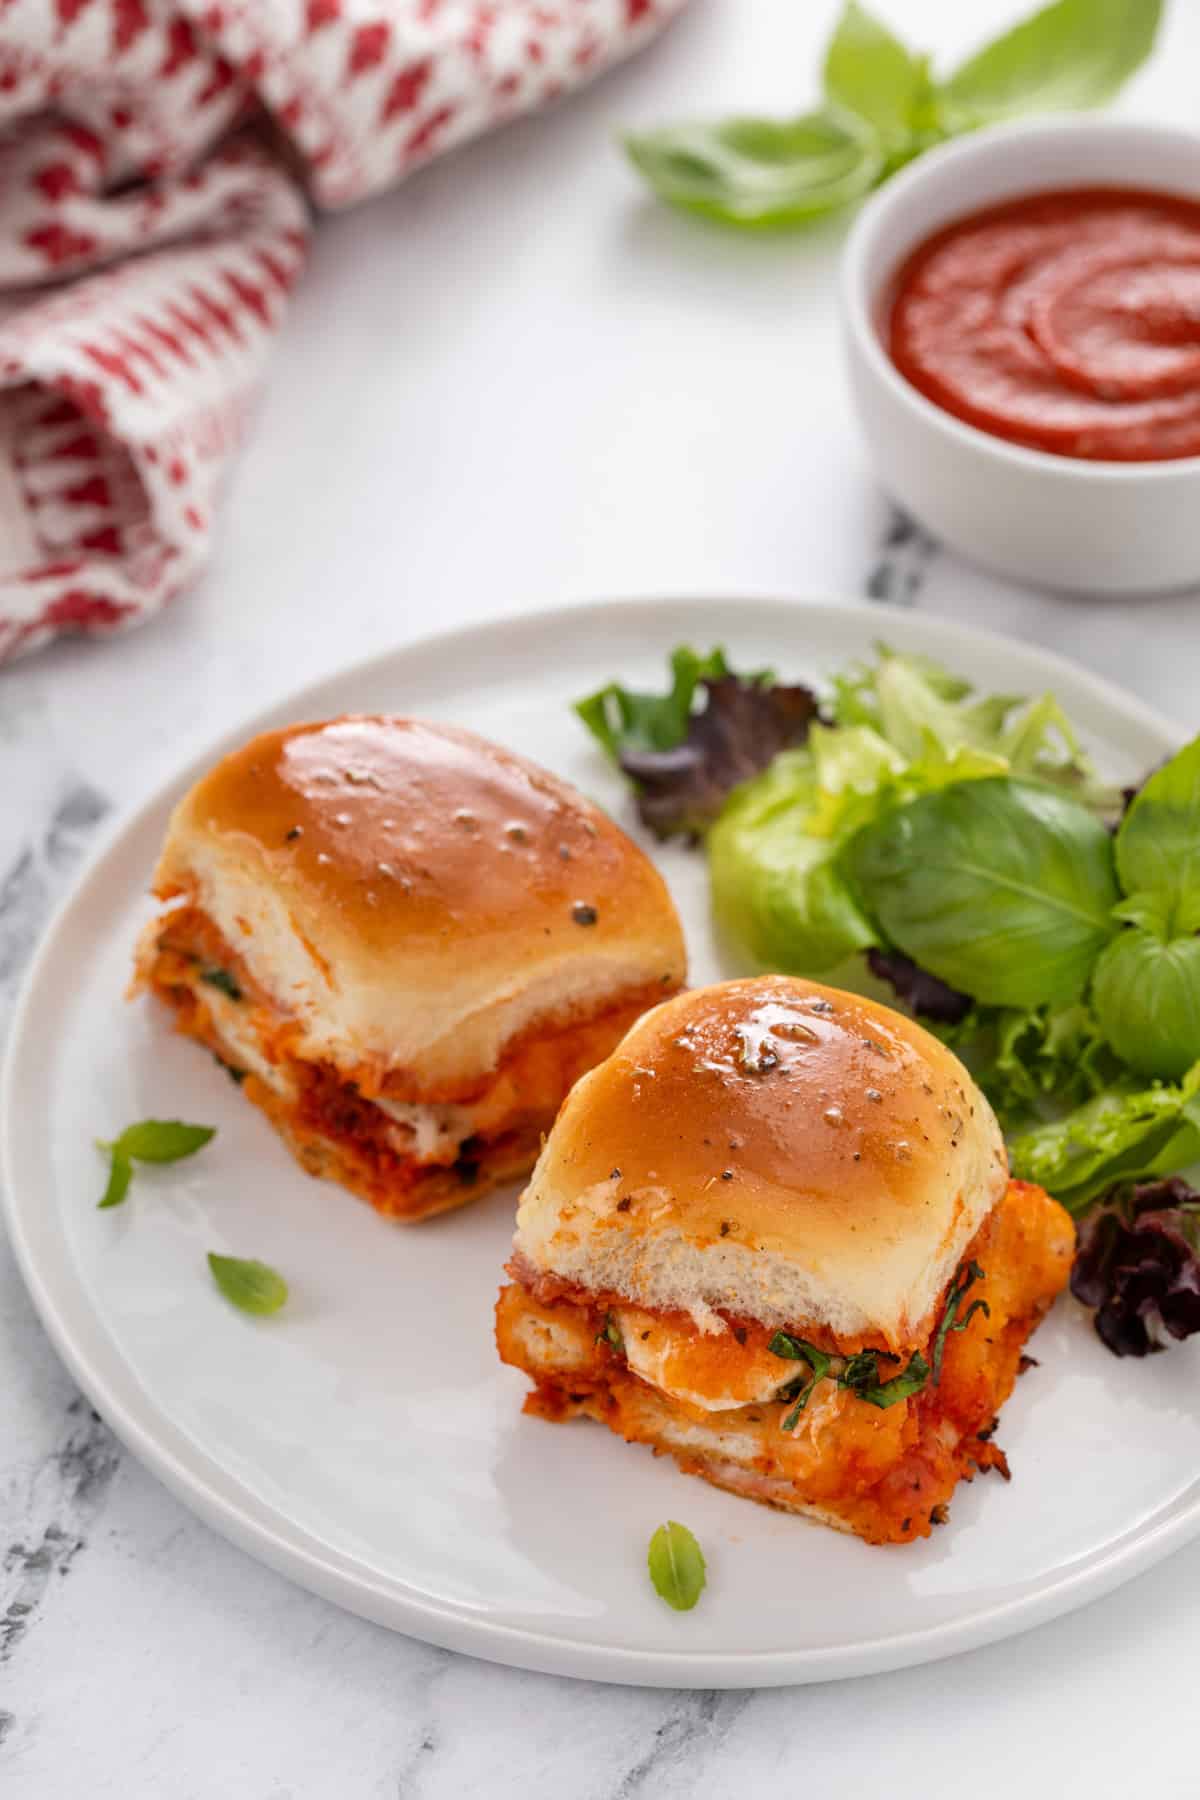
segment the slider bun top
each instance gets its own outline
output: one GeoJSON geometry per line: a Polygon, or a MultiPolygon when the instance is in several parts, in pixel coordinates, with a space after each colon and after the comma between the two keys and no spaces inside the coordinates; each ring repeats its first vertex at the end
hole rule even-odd
{"type": "Polygon", "coordinates": [[[641,1018],[610,1057],[576,1084],[560,1112],[519,1207],[516,1250],[526,1263],[598,1294],[617,1295],[652,1309],[688,1313],[702,1329],[721,1329],[715,1311],[777,1327],[820,1329],[846,1341],[878,1336],[895,1349],[924,1342],[942,1292],[969,1241],[1006,1190],[1007,1164],[1002,1137],[990,1107],[956,1056],[914,1022],[877,1003],[809,981],[767,975],[682,993],[641,1018]]]}
{"type": "Polygon", "coordinates": [[[184,896],[208,915],[266,993],[300,1024],[300,1050],[349,1070],[406,1075],[415,1094],[459,1088],[493,1069],[506,1044],[519,1034],[587,1017],[644,992],[647,1004],[679,986],[686,968],[681,928],[663,881],[648,859],[611,820],[564,783],[524,759],[457,727],[410,718],[350,717],[267,732],[226,757],[186,795],[173,814],[153,886],[162,899],[184,896]]]}

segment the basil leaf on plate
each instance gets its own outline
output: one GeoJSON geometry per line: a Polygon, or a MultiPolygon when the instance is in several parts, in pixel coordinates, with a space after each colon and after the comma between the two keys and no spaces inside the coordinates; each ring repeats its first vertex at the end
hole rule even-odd
{"type": "Polygon", "coordinates": [[[109,1177],[103,1197],[97,1204],[97,1209],[108,1209],[122,1204],[127,1195],[132,1177],[132,1163],[127,1153],[117,1144],[102,1146],[110,1151],[110,1164],[109,1177]]]}
{"type": "Polygon", "coordinates": [[[788,121],[742,117],[719,122],[686,124],[628,136],[624,145],[632,162],[660,198],[675,206],[729,224],[758,227],[796,223],[837,209],[868,192],[884,171],[885,155],[877,134],[854,118],[817,110],[788,121]]]}
{"type": "Polygon", "coordinates": [[[242,1311],[257,1315],[269,1315],[279,1310],[288,1298],[288,1286],[282,1276],[268,1265],[257,1260],[234,1258],[209,1252],[207,1260],[216,1285],[227,1299],[242,1311]]]}
{"type": "Polygon", "coordinates": [[[1091,1003],[1095,1017],[1114,1053],[1138,1073],[1162,1079],[1180,1079],[1200,1057],[1200,937],[1193,935],[1166,940],[1148,929],[1128,929],[1111,942],[1100,956],[1093,980],[1091,1003]]]}
{"type": "Polygon", "coordinates": [[[1158,902],[1163,911],[1162,934],[1171,937],[1200,930],[1200,738],[1195,739],[1150,776],[1136,794],[1118,829],[1115,842],[1116,867],[1124,892],[1132,898],[1123,907],[1122,917],[1138,918],[1134,908],[1146,898],[1158,902]]]}
{"type": "Polygon", "coordinates": [[[674,1520],[656,1528],[650,1540],[647,1559],[650,1577],[656,1591],[665,1602],[677,1611],[691,1610],[695,1606],[706,1583],[706,1562],[696,1538],[688,1528],[674,1520]]]}
{"type": "Polygon", "coordinates": [[[1113,935],[1112,908],[1118,899],[1110,835],[1087,809],[1055,790],[1007,778],[986,778],[930,791],[862,828],[847,846],[841,861],[857,897],[890,942],[949,985],[987,1004],[1021,1007],[1068,1005],[1082,994],[1098,954],[1113,935]]]}
{"type": "Polygon", "coordinates": [[[960,131],[1034,112],[1087,108],[1108,101],[1147,57],[1154,43],[1162,9],[1161,0],[1057,0],[986,45],[939,85],[938,94],[951,130],[960,131]]]}
{"type": "Polygon", "coordinates": [[[126,1128],[117,1141],[118,1146],[134,1160],[156,1163],[170,1163],[190,1156],[209,1142],[215,1134],[215,1128],[189,1124],[175,1120],[151,1120],[143,1121],[126,1128]]]}
{"type": "Polygon", "coordinates": [[[129,1126],[113,1142],[98,1140],[97,1148],[110,1155],[110,1174],[105,1193],[98,1205],[98,1210],[114,1207],[124,1202],[130,1185],[133,1161],[166,1164],[191,1156],[215,1136],[215,1128],[187,1124],[180,1121],[167,1121],[148,1119],[129,1126]]]}

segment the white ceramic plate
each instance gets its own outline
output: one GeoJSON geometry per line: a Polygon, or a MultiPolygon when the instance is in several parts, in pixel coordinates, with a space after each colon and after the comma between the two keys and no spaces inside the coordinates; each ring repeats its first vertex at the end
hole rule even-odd
{"type": "MultiPolygon", "coordinates": [[[[874,1672],[974,1647],[1080,1605],[1161,1557],[1200,1527],[1200,1426],[1191,1346],[1139,1364],[1114,1362],[1070,1303],[1062,1302],[1033,1345],[1042,1367],[1022,1381],[1002,1420],[1015,1480],[980,1479],[957,1493],[949,1526],[915,1547],[880,1550],[718,1492],[591,1425],[555,1426],[521,1416],[524,1378],[496,1362],[490,1315],[511,1232],[513,1190],[411,1230],[390,1226],[337,1188],[307,1179],[211,1060],[172,1034],[160,1012],[123,1000],[134,933],[151,909],[144,893],[170,806],[197,766],[110,835],[51,929],[31,973],[13,1033],[2,1113],[10,1229],[27,1282],[53,1341],[96,1406],[134,1452],[215,1528],[296,1580],[363,1615],[440,1644],[533,1669],[628,1682],[713,1687],[806,1681],[874,1672]],[[181,1116],[220,1127],[212,1149],[175,1169],[142,1169],[122,1210],[96,1211],[104,1171],[91,1141],[145,1115],[181,1116]],[[688,1522],[707,1552],[711,1583],[694,1613],[676,1616],[655,1597],[644,1572],[647,1537],[668,1516],[688,1522]],[[264,1258],[287,1274],[294,1298],[277,1318],[253,1321],[223,1302],[204,1267],[208,1249],[264,1258]]],[[[567,707],[610,674],[653,686],[676,641],[725,642],[737,662],[820,676],[869,651],[874,638],[938,656],[986,688],[1022,692],[1052,685],[1113,776],[1131,777],[1172,747],[1174,733],[1134,701],[1042,651],[919,616],[858,606],[745,602],[595,606],[494,623],[384,656],[312,687],[240,731],[350,710],[393,709],[460,721],[543,762],[630,820],[628,800],[567,707]]],[[[709,935],[703,858],[678,848],[659,857],[686,921],[697,982],[725,974],[709,935]]]]}

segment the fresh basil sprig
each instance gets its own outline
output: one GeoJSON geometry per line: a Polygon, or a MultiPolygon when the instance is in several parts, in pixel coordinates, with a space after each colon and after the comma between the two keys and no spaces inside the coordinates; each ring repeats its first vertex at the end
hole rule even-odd
{"type": "Polygon", "coordinates": [[[97,1140],[97,1147],[110,1157],[109,1181],[97,1208],[106,1209],[122,1204],[128,1192],[135,1162],[166,1164],[188,1157],[208,1143],[215,1134],[215,1128],[173,1121],[149,1119],[130,1125],[113,1141],[97,1140]]]}
{"type": "Polygon", "coordinates": [[[650,1577],[656,1592],[673,1610],[686,1611],[694,1608],[706,1584],[707,1574],[705,1559],[697,1540],[689,1529],[676,1521],[669,1521],[657,1528],[650,1539],[647,1558],[650,1577]]]}
{"type": "Polygon", "coordinates": [[[854,0],[848,0],[823,59],[824,105],[790,120],[740,118],[714,123],[686,124],[627,136],[624,145],[632,162],[660,198],[677,207],[743,228],[800,223],[855,201],[909,160],[949,137],[1020,114],[1096,106],[1110,99],[1146,58],[1154,44],[1162,9],[1161,0],[1056,0],[977,52],[941,81],[932,76],[929,57],[913,51],[854,0]]]}
{"type": "Polygon", "coordinates": [[[269,1315],[279,1310],[288,1298],[288,1284],[278,1272],[264,1262],[209,1253],[207,1259],[214,1281],[226,1299],[242,1311],[256,1315],[269,1315]]]}

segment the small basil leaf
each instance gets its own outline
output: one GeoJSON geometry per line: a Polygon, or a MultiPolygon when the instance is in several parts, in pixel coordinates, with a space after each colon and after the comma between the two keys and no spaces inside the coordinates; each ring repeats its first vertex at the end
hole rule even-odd
{"type": "Polygon", "coordinates": [[[132,1177],[132,1165],[129,1157],[119,1144],[99,1146],[110,1153],[109,1179],[102,1199],[97,1204],[99,1210],[119,1206],[126,1198],[132,1177]]]}
{"type": "Polygon", "coordinates": [[[210,1141],[215,1134],[215,1128],[184,1123],[180,1121],[149,1119],[127,1127],[116,1141],[116,1146],[130,1159],[152,1163],[170,1163],[192,1155],[210,1141]]]}
{"type": "Polygon", "coordinates": [[[797,1360],[806,1362],[815,1369],[819,1363],[828,1365],[829,1359],[826,1355],[807,1342],[780,1330],[774,1334],[768,1345],[768,1352],[786,1360],[797,1360]]]}
{"type": "Polygon", "coordinates": [[[795,1428],[816,1386],[829,1373],[833,1358],[808,1342],[783,1331],[776,1331],[768,1346],[769,1352],[785,1360],[805,1362],[812,1371],[810,1379],[799,1378],[785,1387],[777,1397],[785,1403],[792,1400],[794,1404],[780,1425],[785,1434],[795,1428]]]}
{"type": "Polygon", "coordinates": [[[851,1387],[855,1397],[883,1410],[922,1391],[929,1379],[930,1367],[920,1352],[914,1352],[906,1369],[900,1374],[882,1383],[877,1381],[857,1382],[851,1387]]]}
{"type": "Polygon", "coordinates": [[[656,1591],[665,1602],[677,1611],[691,1610],[695,1606],[706,1583],[706,1563],[698,1542],[689,1529],[675,1521],[670,1521],[656,1529],[650,1540],[647,1559],[650,1577],[656,1591]]]}
{"type": "Polygon", "coordinates": [[[209,1253],[207,1260],[214,1279],[222,1294],[240,1310],[257,1315],[267,1315],[278,1311],[288,1299],[288,1284],[273,1268],[259,1261],[236,1258],[209,1253]]]}
{"type": "Polygon", "coordinates": [[[834,210],[865,194],[882,175],[886,160],[879,138],[865,123],[819,110],[790,121],[744,118],[671,127],[627,137],[624,144],[631,161],[660,198],[673,205],[728,224],[758,227],[796,223],[834,210]]]}
{"type": "Polygon", "coordinates": [[[792,1432],[804,1411],[811,1396],[821,1377],[815,1374],[808,1379],[801,1381],[800,1385],[792,1384],[777,1397],[785,1403],[790,1400],[795,1402],[781,1422],[781,1430],[785,1433],[792,1432]]]}
{"type": "Polygon", "coordinates": [[[1180,937],[1167,942],[1147,929],[1130,929],[1121,933],[1100,955],[1093,979],[1091,1001],[1093,1013],[1111,1048],[1128,1065],[1143,1075],[1168,1080],[1180,1079],[1200,1057],[1200,936],[1180,937]]]}
{"type": "Polygon", "coordinates": [[[1114,934],[1111,912],[1118,899],[1109,832],[1086,808],[1055,790],[1005,777],[963,782],[926,793],[862,828],[848,845],[841,861],[860,900],[893,945],[954,988],[990,1005],[1022,1007],[1067,1005],[1081,996],[1099,952],[1114,934]]]}
{"type": "Polygon", "coordinates": [[[855,114],[873,126],[891,151],[900,151],[907,145],[914,126],[929,93],[927,59],[911,52],[895,35],[855,0],[848,0],[827,49],[823,73],[824,95],[831,105],[855,114]]]}
{"type": "Polygon", "coordinates": [[[201,971],[199,979],[223,993],[232,1001],[239,1002],[243,997],[243,991],[236,979],[230,972],[221,967],[214,966],[201,971]]]}
{"type": "Polygon", "coordinates": [[[1200,738],[1196,739],[1150,776],[1138,791],[1121,823],[1115,839],[1116,868],[1123,890],[1144,908],[1152,897],[1165,909],[1162,934],[1173,937],[1200,927],[1200,738]]]}
{"type": "Polygon", "coordinates": [[[940,1384],[942,1365],[947,1337],[951,1332],[963,1332],[977,1311],[982,1311],[985,1316],[990,1316],[990,1309],[986,1301],[979,1299],[973,1302],[961,1320],[957,1316],[959,1306],[973,1284],[983,1278],[983,1271],[977,1262],[972,1260],[958,1268],[948,1293],[940,1322],[934,1337],[931,1370],[934,1387],[940,1384]]]}
{"type": "Polygon", "coordinates": [[[1161,0],[1057,0],[978,51],[939,87],[939,98],[951,129],[959,131],[1028,113],[1085,108],[1107,102],[1146,58],[1154,43],[1162,9],[1161,0]]]}

